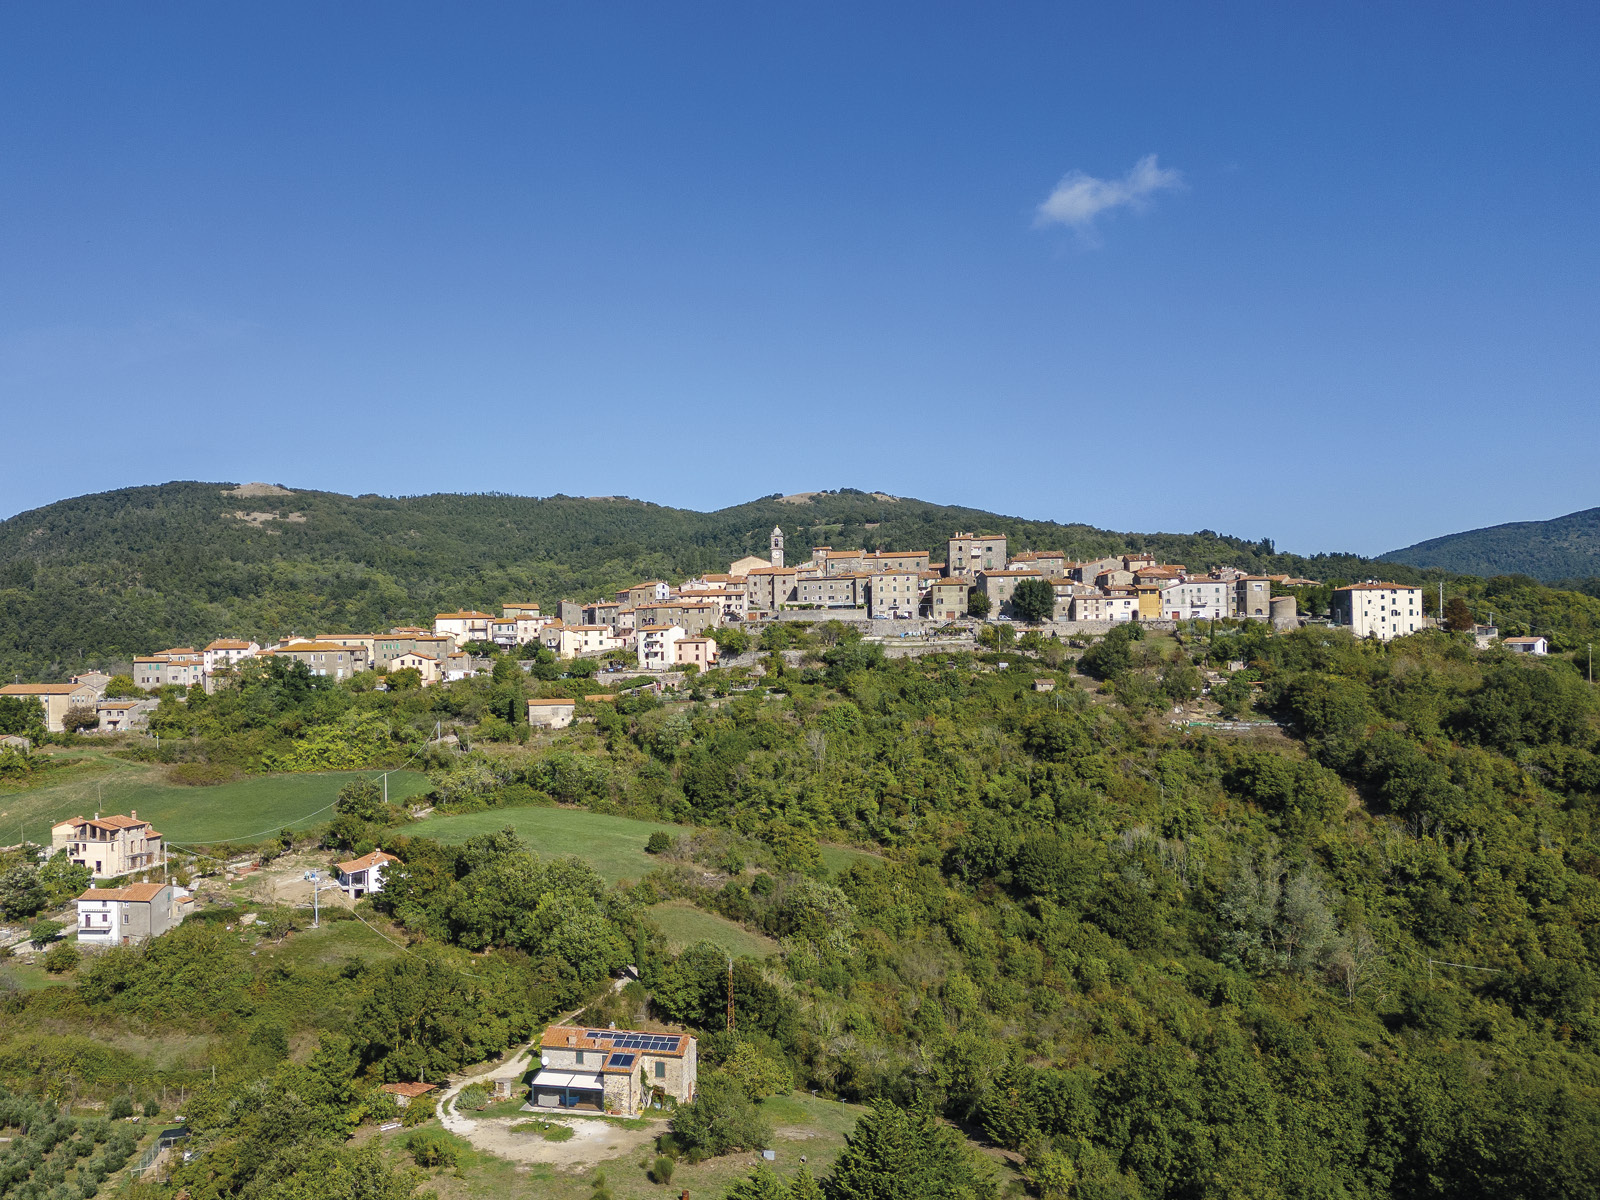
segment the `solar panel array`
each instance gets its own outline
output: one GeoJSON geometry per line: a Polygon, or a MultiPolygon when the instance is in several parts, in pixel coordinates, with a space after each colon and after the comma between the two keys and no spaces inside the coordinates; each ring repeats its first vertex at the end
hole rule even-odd
{"type": "Polygon", "coordinates": [[[627,1068],[632,1066],[636,1056],[630,1053],[613,1053],[610,1057],[608,1065],[615,1068],[627,1068]]]}
{"type": "Polygon", "coordinates": [[[680,1042],[679,1036],[591,1029],[586,1031],[588,1038],[595,1040],[611,1040],[614,1049],[631,1049],[652,1052],[673,1052],[678,1050],[680,1042]]]}

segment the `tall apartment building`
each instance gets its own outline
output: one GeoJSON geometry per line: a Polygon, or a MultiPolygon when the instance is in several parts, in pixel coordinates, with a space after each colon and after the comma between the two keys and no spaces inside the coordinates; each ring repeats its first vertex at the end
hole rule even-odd
{"type": "Polygon", "coordinates": [[[1384,582],[1371,581],[1335,588],[1330,603],[1330,617],[1335,623],[1348,627],[1354,636],[1361,638],[1372,637],[1385,641],[1412,633],[1422,628],[1424,617],[1421,588],[1384,582]]]}
{"type": "Polygon", "coordinates": [[[968,532],[959,532],[947,540],[946,574],[953,576],[970,577],[982,572],[1003,570],[1008,562],[1007,535],[978,536],[968,532]]]}

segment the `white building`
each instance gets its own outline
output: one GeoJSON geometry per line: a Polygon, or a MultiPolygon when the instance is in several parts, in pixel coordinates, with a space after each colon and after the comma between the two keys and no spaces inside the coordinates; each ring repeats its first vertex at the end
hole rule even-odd
{"type": "Polygon", "coordinates": [[[382,892],[384,873],[388,864],[401,862],[397,857],[378,850],[356,859],[337,864],[340,888],[353,899],[359,899],[365,894],[382,892]]]}
{"type": "Polygon", "coordinates": [[[1234,590],[1233,584],[1211,579],[1196,579],[1171,583],[1160,590],[1161,617],[1174,620],[1207,620],[1224,619],[1231,615],[1234,590]]]}
{"type": "Polygon", "coordinates": [[[186,889],[176,889],[171,883],[137,883],[120,888],[89,888],[77,898],[77,941],[83,947],[107,947],[137,944],[167,932],[182,920],[189,898],[186,889]]]}
{"type": "Polygon", "coordinates": [[[636,635],[638,665],[641,670],[666,670],[677,663],[676,646],[686,635],[686,631],[679,625],[645,625],[638,628],[636,635]]]}
{"type": "Polygon", "coordinates": [[[218,639],[207,645],[202,652],[204,669],[208,677],[224,666],[233,666],[243,659],[252,657],[261,651],[257,642],[234,639],[218,639]]]}
{"type": "Polygon", "coordinates": [[[1134,621],[1138,619],[1138,602],[1136,594],[1121,592],[1075,595],[1071,601],[1071,620],[1076,622],[1089,621],[1104,621],[1117,622],[1134,621]]]}
{"type": "Polygon", "coordinates": [[[571,726],[575,713],[575,701],[569,699],[554,698],[550,699],[529,699],[526,703],[529,726],[534,728],[563,729],[571,726]]]}
{"type": "Polygon", "coordinates": [[[1542,656],[1548,655],[1549,651],[1548,640],[1542,636],[1518,636],[1504,639],[1503,643],[1507,649],[1515,653],[1542,656]]]}
{"type": "Polygon", "coordinates": [[[1335,588],[1330,603],[1330,617],[1333,622],[1348,627],[1357,638],[1373,637],[1385,641],[1415,632],[1423,627],[1423,610],[1421,588],[1376,581],[1335,588]]]}

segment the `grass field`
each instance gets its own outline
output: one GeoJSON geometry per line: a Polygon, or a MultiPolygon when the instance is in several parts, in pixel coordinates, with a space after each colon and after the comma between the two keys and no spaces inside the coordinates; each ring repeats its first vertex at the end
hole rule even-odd
{"type": "Polygon", "coordinates": [[[472,837],[510,827],[543,857],[576,855],[586,859],[607,882],[639,878],[655,864],[643,849],[651,833],[662,829],[676,836],[685,831],[680,827],[567,808],[509,808],[449,816],[434,816],[407,828],[406,832],[456,845],[472,837]]]}
{"type": "Polygon", "coordinates": [[[771,939],[747,929],[728,919],[695,907],[687,900],[674,900],[652,906],[648,911],[666,936],[671,949],[676,952],[698,941],[711,941],[730,955],[763,958],[777,950],[777,943],[771,939]]]}
{"type": "MultiPolygon", "coordinates": [[[[167,783],[163,767],[114,758],[102,751],[88,751],[76,756],[74,766],[53,773],[45,786],[0,795],[0,842],[17,841],[24,828],[30,840],[47,842],[50,823],[78,814],[138,812],[174,843],[200,843],[232,840],[255,841],[285,827],[298,827],[325,820],[339,789],[351,778],[378,775],[374,772],[339,772],[258,776],[209,787],[180,786],[167,783]]],[[[389,777],[389,797],[403,799],[429,790],[427,777],[417,772],[392,772],[389,777]]]]}

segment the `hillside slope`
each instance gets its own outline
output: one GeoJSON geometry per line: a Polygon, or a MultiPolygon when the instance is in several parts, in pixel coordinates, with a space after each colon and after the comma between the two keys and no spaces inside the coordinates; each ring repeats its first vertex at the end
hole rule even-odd
{"type": "Polygon", "coordinates": [[[1386,559],[1420,568],[1443,569],[1450,572],[1485,576],[1524,574],[1549,582],[1600,577],[1600,508],[1592,508],[1545,521],[1517,522],[1472,530],[1428,540],[1384,555],[1386,559]]]}
{"type": "Polygon", "coordinates": [[[1136,534],[1043,522],[847,489],[788,500],[773,496],[707,514],[629,499],[447,494],[400,498],[177,481],[77,497],[0,521],[0,673],[44,680],[225,633],[268,640],[288,633],[380,629],[462,606],[493,609],[504,600],[584,599],[644,578],[723,570],[732,559],[765,550],[774,523],[785,527],[792,561],[819,544],[891,549],[929,548],[942,560],[945,537],[959,529],[1008,533],[1015,549],[1053,548],[1081,557],[1138,548],[1197,569],[1221,563],[1325,579],[1371,573],[1373,564],[1353,556],[1276,555],[1271,545],[1212,534],[1136,534]]]}

